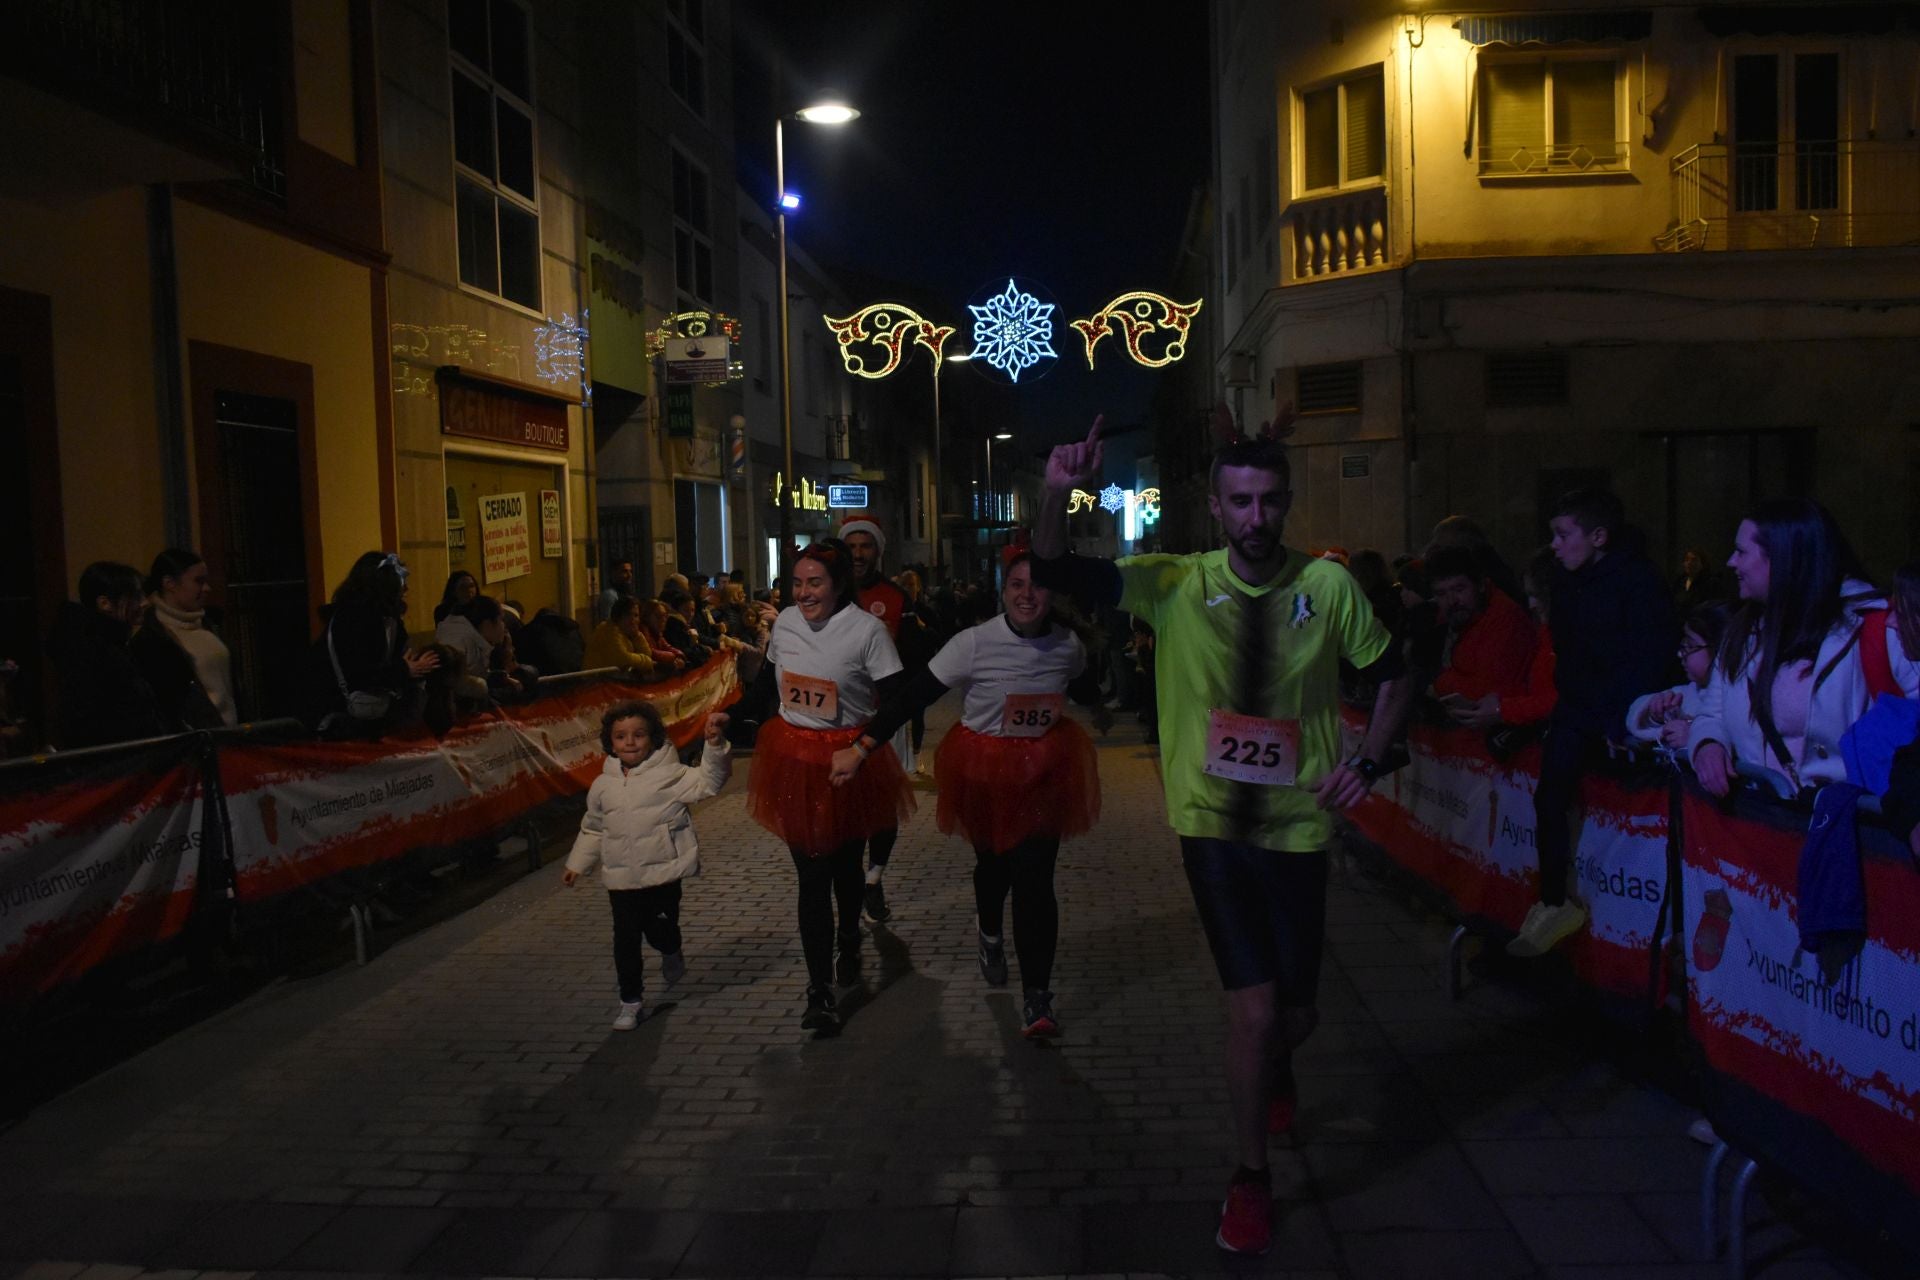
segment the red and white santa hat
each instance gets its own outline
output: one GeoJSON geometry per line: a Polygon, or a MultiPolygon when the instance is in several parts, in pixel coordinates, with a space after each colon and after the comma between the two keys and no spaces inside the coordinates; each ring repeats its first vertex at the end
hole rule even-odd
{"type": "Polygon", "coordinates": [[[884,557],[886,546],[886,538],[879,525],[869,517],[859,516],[847,520],[839,527],[838,535],[843,541],[851,532],[863,532],[871,535],[874,539],[880,555],[884,557]]]}

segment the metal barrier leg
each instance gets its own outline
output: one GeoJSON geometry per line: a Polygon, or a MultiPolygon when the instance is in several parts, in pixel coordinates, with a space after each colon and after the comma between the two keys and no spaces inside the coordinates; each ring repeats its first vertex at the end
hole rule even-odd
{"type": "Polygon", "coordinates": [[[1702,1183],[1700,1202],[1702,1239],[1702,1258],[1709,1261],[1717,1255],[1719,1250],[1719,1183],[1721,1168],[1731,1148],[1725,1141],[1719,1141],[1708,1156],[1702,1183]]]}
{"type": "Polygon", "coordinates": [[[356,963],[362,967],[369,963],[372,945],[372,923],[370,910],[366,903],[354,902],[349,904],[348,909],[353,930],[356,963]]]}
{"type": "Polygon", "coordinates": [[[1745,1159],[1736,1177],[1729,1206],[1728,1261],[1729,1275],[1735,1280],[1746,1280],[1745,1239],[1747,1202],[1752,1182],[1757,1172],[1757,1161],[1745,1159]]]}
{"type": "Polygon", "coordinates": [[[1464,924],[1456,927],[1450,936],[1447,949],[1448,987],[1451,999],[1457,1001],[1461,996],[1463,988],[1463,953],[1468,931],[1464,924]]]}

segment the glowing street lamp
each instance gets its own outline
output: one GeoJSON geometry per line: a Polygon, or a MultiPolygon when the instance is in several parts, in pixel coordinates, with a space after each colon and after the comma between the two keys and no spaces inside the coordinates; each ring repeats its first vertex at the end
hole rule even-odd
{"type": "MultiPolygon", "coordinates": [[[[790,331],[786,214],[799,207],[799,197],[787,189],[784,174],[784,117],[775,115],[775,189],[777,196],[777,246],[779,315],[780,406],[784,467],[781,484],[785,487],[794,484],[791,399],[790,331]]],[[[840,127],[859,117],[859,112],[841,101],[823,100],[794,111],[791,118],[826,127],[840,127]]],[[[792,552],[791,504],[786,493],[776,495],[780,521],[781,563],[773,568],[778,575],[792,552]]]]}

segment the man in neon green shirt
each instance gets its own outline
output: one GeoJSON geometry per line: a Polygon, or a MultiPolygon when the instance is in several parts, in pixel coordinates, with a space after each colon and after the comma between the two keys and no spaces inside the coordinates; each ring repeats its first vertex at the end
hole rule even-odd
{"type": "Polygon", "coordinates": [[[1037,581],[1141,617],[1155,628],[1163,784],[1170,823],[1179,835],[1187,876],[1228,1000],[1229,1026],[1227,1075],[1241,1163],[1227,1194],[1216,1242],[1228,1251],[1264,1253],[1271,1245],[1272,1204],[1267,1138],[1290,1127],[1293,1109],[1292,1052],[1317,1024],[1317,984],[1324,934],[1331,811],[1357,804],[1368,792],[1406,709],[1410,691],[1397,648],[1345,568],[1286,548],[1281,535],[1292,495],[1285,447],[1272,437],[1237,439],[1215,452],[1208,504],[1228,547],[1194,555],[1092,560],[1067,555],[1066,507],[1073,488],[1098,489],[1103,450],[1098,419],[1085,442],[1055,447],[1047,464],[1045,496],[1033,536],[1037,581]],[[1340,760],[1337,667],[1342,658],[1379,683],[1379,693],[1359,757],[1340,760]]]}

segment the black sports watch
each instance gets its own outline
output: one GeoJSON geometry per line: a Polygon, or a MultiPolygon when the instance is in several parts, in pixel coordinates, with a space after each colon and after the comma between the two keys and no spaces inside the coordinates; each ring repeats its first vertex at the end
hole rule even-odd
{"type": "Polygon", "coordinates": [[[1372,783],[1382,776],[1385,771],[1379,763],[1369,757],[1356,757],[1348,762],[1348,766],[1363,777],[1368,783],[1372,783]]]}

